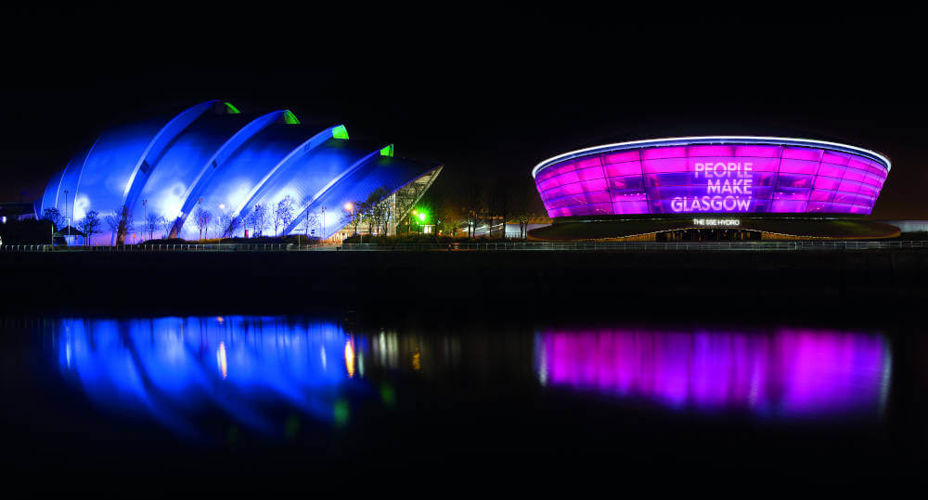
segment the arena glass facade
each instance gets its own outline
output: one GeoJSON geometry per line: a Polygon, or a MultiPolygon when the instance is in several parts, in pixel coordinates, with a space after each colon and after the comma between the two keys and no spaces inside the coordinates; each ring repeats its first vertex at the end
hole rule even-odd
{"type": "MultiPolygon", "coordinates": [[[[306,219],[319,220],[313,233],[325,239],[345,227],[352,215],[341,208],[348,202],[366,201],[371,192],[383,187],[389,195],[380,202],[389,203],[393,221],[401,219],[441,171],[441,165],[396,158],[393,144],[350,140],[345,125],[315,127],[303,125],[290,110],[278,110],[258,116],[248,116],[227,102],[212,100],[192,106],[176,115],[158,117],[108,130],[52,177],[39,204],[39,213],[52,206],[75,225],[93,209],[101,216],[118,216],[123,210],[139,221],[153,213],[168,222],[164,234],[195,240],[200,233],[192,215],[199,207],[227,220],[243,219],[259,205],[272,209],[288,195],[294,202],[293,218],[277,231],[281,234],[303,233],[306,219]]],[[[113,244],[125,237],[103,224],[100,234],[93,237],[92,244],[113,244]]]]}
{"type": "MultiPolygon", "coordinates": [[[[862,216],[870,214],[891,168],[890,160],[879,153],[848,145],[816,140],[768,137],[730,136],[709,136],[646,140],[604,145],[566,153],[541,162],[532,171],[536,186],[549,216],[557,220],[638,218],[689,219],[695,224],[707,217],[711,225],[725,225],[724,216],[739,215],[758,218],[796,217],[808,219],[862,216]]],[[[670,224],[677,230],[682,226],[670,224]]]]}

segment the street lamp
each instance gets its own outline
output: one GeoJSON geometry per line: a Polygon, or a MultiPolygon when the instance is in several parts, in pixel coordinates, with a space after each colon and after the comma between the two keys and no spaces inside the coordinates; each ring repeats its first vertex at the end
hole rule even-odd
{"type": "Polygon", "coordinates": [[[224,217],[225,205],[221,202],[218,207],[219,208],[219,212],[218,216],[219,220],[219,227],[218,244],[221,246],[222,235],[224,230],[223,228],[224,226],[223,215],[224,217]]]}
{"type": "MultiPolygon", "coordinates": [[[[344,209],[351,214],[351,221],[353,224],[354,220],[354,207],[353,203],[347,201],[344,205],[344,209]]],[[[354,234],[357,234],[357,226],[355,223],[354,228],[354,234]]]]}
{"type": "Polygon", "coordinates": [[[152,238],[152,233],[151,228],[149,225],[149,223],[147,215],[147,199],[143,199],[142,202],[143,207],[144,211],[144,223],[149,229],[149,240],[153,239],[152,238]]]}
{"type": "Polygon", "coordinates": [[[325,218],[326,210],[326,206],[322,206],[321,208],[322,214],[322,234],[319,236],[324,239],[326,234],[326,230],[325,226],[326,226],[325,218]]]}
{"type": "Polygon", "coordinates": [[[69,190],[64,190],[66,200],[65,205],[65,213],[66,223],[68,227],[68,235],[70,238],[71,232],[70,228],[71,226],[70,218],[68,215],[68,198],[69,190]]]}
{"type": "Polygon", "coordinates": [[[417,223],[420,227],[420,232],[423,228],[421,227],[426,223],[428,219],[428,215],[427,211],[415,209],[411,211],[411,215],[409,218],[408,224],[411,231],[413,221],[417,221],[417,223]]]}

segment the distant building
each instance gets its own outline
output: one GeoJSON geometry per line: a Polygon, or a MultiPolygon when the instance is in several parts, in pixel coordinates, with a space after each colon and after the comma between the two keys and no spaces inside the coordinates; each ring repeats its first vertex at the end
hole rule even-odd
{"type": "Polygon", "coordinates": [[[52,242],[54,229],[51,222],[37,219],[34,205],[30,203],[0,203],[0,237],[4,245],[29,244],[48,244],[52,242]]]}
{"type": "Polygon", "coordinates": [[[0,223],[5,223],[13,221],[21,221],[25,220],[36,219],[36,211],[33,203],[9,202],[5,203],[0,203],[0,223]]]}
{"type": "MultiPolygon", "coordinates": [[[[505,235],[505,238],[514,239],[518,239],[523,238],[523,231],[519,221],[515,219],[508,220],[504,225],[502,222],[502,217],[483,217],[480,224],[475,229],[473,236],[478,237],[499,237],[505,235]]],[[[543,216],[533,216],[528,218],[525,224],[525,232],[549,226],[551,225],[551,219],[543,216]]],[[[462,230],[462,234],[467,234],[467,230],[465,226],[462,230]]]]}
{"type": "Polygon", "coordinates": [[[908,233],[921,233],[923,232],[928,233],[928,220],[888,220],[884,221],[878,221],[898,227],[903,234],[908,233]]]}

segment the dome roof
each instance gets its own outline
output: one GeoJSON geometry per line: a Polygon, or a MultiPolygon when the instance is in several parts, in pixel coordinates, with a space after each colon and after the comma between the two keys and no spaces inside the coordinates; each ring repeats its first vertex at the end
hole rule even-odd
{"type": "MultiPolygon", "coordinates": [[[[348,223],[348,216],[338,209],[347,202],[365,201],[375,190],[388,195],[426,175],[432,180],[442,166],[393,157],[393,144],[350,140],[345,125],[318,127],[303,125],[290,110],[279,110],[256,116],[247,116],[229,103],[213,99],[193,106],[173,116],[155,117],[109,129],[52,177],[41,200],[40,211],[55,207],[71,221],[78,221],[92,210],[118,219],[124,213],[137,220],[155,215],[167,221],[171,236],[194,238],[199,232],[191,214],[200,209],[230,220],[244,220],[257,206],[274,207],[289,195],[294,207],[292,221],[277,232],[290,235],[307,216],[331,206],[322,237],[329,237],[348,223]]],[[[102,227],[103,233],[93,238],[96,244],[113,244],[121,237],[112,228],[102,227]]]]}

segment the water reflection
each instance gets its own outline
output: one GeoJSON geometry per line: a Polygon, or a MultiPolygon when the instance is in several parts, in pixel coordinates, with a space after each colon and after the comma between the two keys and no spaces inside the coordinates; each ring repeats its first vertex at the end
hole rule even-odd
{"type": "Polygon", "coordinates": [[[195,420],[205,412],[216,409],[249,428],[267,434],[289,434],[292,418],[282,426],[275,412],[281,405],[297,409],[319,421],[344,424],[350,414],[347,396],[353,391],[364,391],[366,386],[356,375],[355,363],[361,373],[364,367],[354,354],[354,341],[338,324],[327,322],[289,322],[280,318],[222,317],[216,318],[171,318],[124,320],[94,320],[64,319],[55,325],[54,337],[60,368],[67,377],[79,384],[87,395],[100,404],[123,411],[138,411],[152,415],[160,422],[185,435],[200,436],[195,420]]]}
{"type": "Polygon", "coordinates": [[[422,334],[392,331],[349,333],[337,322],[277,317],[196,317],[110,320],[63,319],[49,323],[59,371],[93,401],[122,415],[148,415],[181,435],[197,437],[216,435],[216,422],[229,422],[263,435],[291,438],[298,433],[303,416],[324,425],[345,426],[361,408],[402,409],[396,402],[411,380],[427,380],[434,395],[415,394],[409,399],[454,396],[463,383],[490,401],[536,393],[537,384],[618,396],[623,400],[645,399],[669,408],[705,411],[738,411],[776,418],[881,413],[887,401],[892,364],[888,342],[880,335],[857,333],[787,329],[759,332],[627,330],[551,331],[476,331],[458,334],[422,334]]]}
{"type": "Polygon", "coordinates": [[[590,331],[547,331],[536,335],[536,372],[540,384],[595,391],[624,398],[641,398],[672,408],[688,408],[702,411],[745,410],[757,415],[776,417],[804,417],[856,413],[882,414],[888,396],[892,363],[892,356],[886,339],[880,335],[795,329],[778,329],[766,332],[652,331],[612,329],[590,331]]]}

